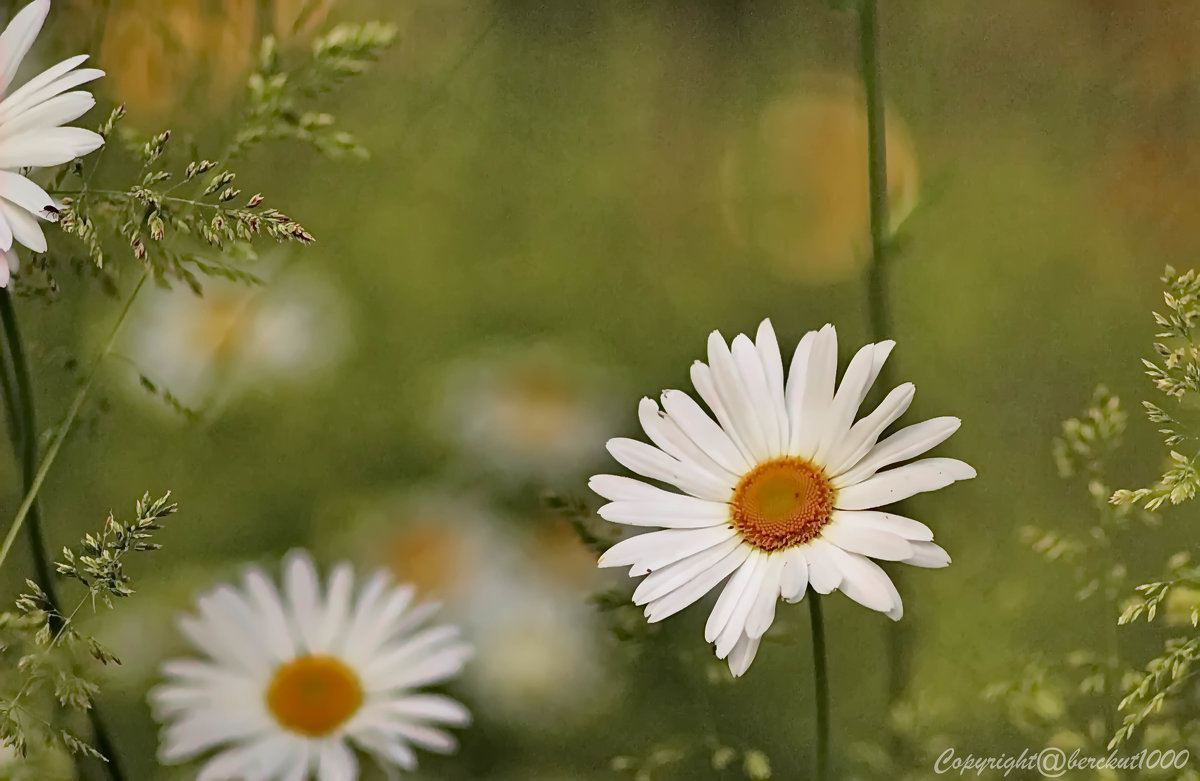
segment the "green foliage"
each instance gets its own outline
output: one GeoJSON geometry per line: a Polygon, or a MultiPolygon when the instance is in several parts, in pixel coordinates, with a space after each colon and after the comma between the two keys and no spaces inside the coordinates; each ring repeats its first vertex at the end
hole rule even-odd
{"type": "Polygon", "coordinates": [[[1153,347],[1159,361],[1144,360],[1148,375],[1157,389],[1180,410],[1174,416],[1150,401],[1143,404],[1148,418],[1158,426],[1168,452],[1166,468],[1158,480],[1146,488],[1117,490],[1111,498],[1113,504],[1119,506],[1140,505],[1149,510],[1157,510],[1166,502],[1176,505],[1195,497],[1200,480],[1197,463],[1200,453],[1187,455],[1174,448],[1197,438],[1191,427],[1177,419],[1200,402],[1200,345],[1197,341],[1196,325],[1200,314],[1200,281],[1194,269],[1181,275],[1168,265],[1161,279],[1168,289],[1164,292],[1167,314],[1153,313],[1156,324],[1164,329],[1156,334],[1153,347]]]}
{"type": "Polygon", "coordinates": [[[611,769],[636,781],[660,781],[664,779],[681,778],[688,764],[702,761],[706,767],[706,777],[747,779],[751,781],[761,781],[772,778],[771,764],[768,756],[760,750],[751,748],[740,749],[722,744],[714,739],[708,738],[698,742],[682,740],[665,742],[654,746],[643,756],[621,756],[613,758],[610,764],[611,769]]]}
{"type": "Polygon", "coordinates": [[[146,138],[124,124],[125,108],[117,107],[97,130],[107,140],[104,151],[60,168],[52,178],[48,192],[61,200],[62,208],[54,215],[64,233],[76,239],[67,246],[52,245],[48,252],[35,258],[17,279],[24,291],[45,296],[58,290],[54,271],[63,263],[100,277],[111,291],[122,265],[130,259],[162,283],[181,281],[200,294],[203,277],[220,277],[251,285],[262,282],[252,269],[260,240],[307,245],[315,239],[296,219],[267,204],[266,196],[247,185],[234,162],[268,142],[295,138],[327,156],[365,156],[365,149],[328,114],[309,104],[366,70],[395,39],[395,29],[379,23],[341,26],[315,41],[306,60],[285,64],[272,37],[264,40],[258,69],[248,78],[245,109],[228,148],[220,155],[202,155],[191,141],[179,141],[168,128],[146,138]]]}
{"type": "Polygon", "coordinates": [[[109,515],[101,532],[84,536],[78,550],[66,549],[55,567],[60,574],[84,586],[84,593],[70,612],[61,610],[38,584],[27,580],[27,590],[17,599],[14,611],[0,613],[0,661],[21,675],[0,677],[0,740],[30,760],[20,765],[32,775],[46,758],[61,752],[100,758],[96,750],[72,732],[69,724],[71,713],[77,716],[89,710],[99,688],[88,660],[106,665],[120,662],[116,655],[79,627],[80,613],[86,605],[112,607],[114,600],[134,593],[124,563],[130,554],[157,550],[159,545],[151,541],[163,520],[176,512],[177,505],[169,501],[169,493],[153,501],[147,493],[137,502],[134,520],[126,522],[109,515]]]}
{"type": "Polygon", "coordinates": [[[364,159],[368,152],[350,133],[340,128],[332,114],[307,108],[307,102],[340,86],[346,79],[363,73],[396,39],[396,31],[393,26],[375,22],[362,25],[340,25],[314,42],[308,60],[290,69],[284,67],[276,40],[271,36],[264,38],[260,50],[258,68],[248,80],[248,105],[243,126],[237,133],[228,153],[228,157],[239,156],[263,141],[281,139],[295,139],[311,145],[323,154],[332,156],[353,155],[364,159]]]}

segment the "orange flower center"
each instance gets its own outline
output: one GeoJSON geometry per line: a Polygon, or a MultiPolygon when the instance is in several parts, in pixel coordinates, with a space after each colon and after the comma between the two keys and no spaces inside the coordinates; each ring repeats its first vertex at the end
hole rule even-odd
{"type": "Polygon", "coordinates": [[[351,717],[363,703],[363,693],[358,676],[342,661],[331,656],[314,655],[295,659],[279,667],[272,680],[267,693],[267,702],[269,709],[279,723],[288,730],[312,737],[323,736],[333,731],[351,717]]]}
{"type": "Polygon", "coordinates": [[[834,488],[822,470],[804,458],[785,457],[762,463],[744,477],[736,488],[731,504],[732,525],[745,541],[764,551],[778,551],[808,542],[817,536],[830,519],[833,506],[834,488]]]}

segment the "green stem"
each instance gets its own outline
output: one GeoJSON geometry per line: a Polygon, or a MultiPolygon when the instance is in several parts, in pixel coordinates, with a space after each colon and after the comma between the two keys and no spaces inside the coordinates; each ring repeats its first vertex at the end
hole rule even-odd
{"type": "MultiPolygon", "coordinates": [[[[36,414],[30,373],[10,291],[6,288],[0,288],[0,320],[11,358],[15,383],[15,394],[7,401],[13,417],[19,423],[13,428],[21,433],[14,435],[14,444],[22,470],[22,486],[27,495],[34,480],[38,464],[36,414]]],[[[59,604],[48,562],[45,555],[46,550],[38,503],[34,500],[30,505],[27,531],[36,574],[35,580],[45,593],[54,609],[50,618],[51,629],[56,630],[61,619],[57,609],[59,604]]],[[[6,386],[6,392],[14,389],[6,386]]]]}
{"type": "Polygon", "coordinates": [[[5,563],[21,527],[29,516],[39,491],[49,472],[66,437],[69,433],[104,361],[115,346],[116,338],[138,294],[149,276],[144,274],[125,305],[91,371],[77,393],[63,421],[56,431],[19,508],[0,547],[0,569],[5,563]]]}
{"type": "MultiPolygon", "coordinates": [[[[877,0],[860,0],[858,13],[862,79],[867,121],[870,233],[872,255],[867,274],[867,307],[871,342],[877,342],[890,338],[893,330],[888,290],[888,272],[889,228],[885,112],[881,75],[878,9],[877,0]]],[[[896,621],[889,626],[886,639],[888,662],[888,704],[890,710],[902,699],[908,687],[911,671],[911,638],[908,625],[896,621]]],[[[881,387],[892,387],[890,366],[885,364],[878,379],[881,387]]],[[[899,571],[891,570],[890,574],[897,587],[901,587],[899,571]]]]}
{"type": "Polygon", "coordinates": [[[810,589],[808,594],[811,624],[817,725],[816,765],[815,781],[827,781],[830,777],[830,706],[825,635],[820,595],[810,589]]]}
{"type": "MultiPolygon", "coordinates": [[[[50,627],[61,631],[63,618],[50,569],[37,500],[38,493],[96,378],[99,368],[114,346],[118,332],[147,277],[143,276],[124,307],[100,355],[76,397],[40,463],[38,459],[37,428],[31,377],[10,291],[0,288],[0,321],[11,358],[15,383],[3,382],[2,387],[10,420],[20,425],[12,425],[13,443],[21,462],[24,499],[0,549],[0,568],[6,559],[23,524],[27,521],[31,552],[38,582],[49,602],[50,627]]],[[[104,766],[111,781],[124,781],[114,742],[95,702],[88,712],[98,751],[107,759],[104,766]]]]}

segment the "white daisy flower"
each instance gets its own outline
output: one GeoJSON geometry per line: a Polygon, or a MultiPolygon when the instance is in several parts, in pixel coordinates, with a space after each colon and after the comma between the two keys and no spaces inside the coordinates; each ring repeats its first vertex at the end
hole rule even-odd
{"type": "Polygon", "coordinates": [[[600,452],[595,443],[615,433],[617,414],[610,402],[613,379],[608,373],[571,356],[567,350],[549,345],[514,347],[454,366],[447,374],[441,420],[445,431],[461,445],[461,450],[498,477],[513,481],[555,482],[588,468],[600,452]]]}
{"type": "Polygon", "coordinates": [[[851,361],[836,391],[837,341],[833,325],[805,335],[796,349],[786,381],[778,342],[769,321],[763,321],[754,340],[739,334],[730,345],[715,331],[708,341],[709,363],[695,362],[690,378],[716,420],[686,393],[671,389],[662,394],[662,409],[649,398],[642,400],[638,417],[654,446],[624,437],[608,441],[608,449],[618,462],[642,476],[677,487],[682,495],[625,476],[593,476],[589,486],[609,501],[598,513],[611,522],[664,529],[624,539],[599,558],[601,567],[631,566],[630,577],[646,576],[632,595],[652,623],[662,620],[693,604],[729,577],[708,619],[704,636],[737,677],[747,671],[774,616],[778,598],[798,603],[810,587],[820,595],[839,590],[860,604],[899,620],[903,610],[900,596],[888,576],[872,559],[904,562],[923,567],[944,567],[951,561],[925,524],[875,509],[976,475],[968,463],[946,458],[929,458],[884,470],[922,454],[948,438],[961,424],[956,417],[940,417],[909,426],[880,441],[883,431],[906,411],[916,390],[910,382],[895,388],[870,415],[854,418],[895,342],[887,341],[863,347],[851,361]]]}
{"type": "MultiPolygon", "coordinates": [[[[265,289],[223,280],[206,280],[203,297],[184,286],[146,291],[135,305],[124,345],[134,362],[153,382],[170,392],[187,407],[218,409],[252,392],[270,392],[273,388],[309,382],[325,374],[344,358],[352,342],[348,312],[340,291],[320,274],[281,274],[265,289]]],[[[121,368],[128,390],[142,400],[148,398],[137,377],[121,368]]]]}
{"type": "Polygon", "coordinates": [[[60,165],[91,152],[103,145],[103,137],[89,130],[62,126],[85,114],[96,103],[90,92],[69,90],[104,75],[101,70],[77,67],[87,59],[87,54],[63,60],[9,93],[9,88],[23,59],[32,47],[50,9],[50,0],[35,0],[19,12],[0,35],[0,197],[0,247],[7,262],[0,264],[0,287],[5,287],[18,266],[14,242],[37,252],[44,252],[48,246],[37,219],[49,219],[58,205],[43,189],[19,172],[24,169],[60,165]]]}
{"type": "Polygon", "coordinates": [[[305,553],[292,553],[285,559],[282,595],[262,570],[249,568],[240,588],[224,584],[197,599],[198,615],[183,616],[179,626],[189,641],[208,658],[170,661],[163,666],[167,682],[150,692],[156,718],[164,723],[159,752],[164,763],[178,763],[216,749],[197,775],[197,781],[305,781],[353,781],[360,775],[353,746],[370,754],[379,762],[409,770],[417,765],[414,747],[447,754],[456,748],[455,738],[441,727],[466,725],[471,717],[463,705],[447,697],[418,690],[455,678],[472,652],[454,627],[419,628],[438,608],[432,604],[413,607],[413,587],[395,587],[384,572],[376,573],[355,595],[352,567],[343,563],[332,570],[324,595],[314,565],[305,553]]]}

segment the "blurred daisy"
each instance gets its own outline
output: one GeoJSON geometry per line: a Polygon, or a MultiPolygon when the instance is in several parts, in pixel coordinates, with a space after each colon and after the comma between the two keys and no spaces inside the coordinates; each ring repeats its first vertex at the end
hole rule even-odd
{"type": "Polygon", "coordinates": [[[909,426],[880,441],[881,433],[907,410],[916,389],[910,382],[895,388],[872,413],[855,422],[856,414],[895,343],[889,341],[862,347],[851,361],[836,391],[837,341],[833,326],[807,333],[796,349],[786,381],[779,346],[769,320],[762,323],[754,340],[739,334],[729,346],[717,331],[708,338],[709,363],[695,362],[691,379],[716,420],[686,393],[671,389],[662,394],[662,406],[644,398],[639,408],[640,422],[654,445],[623,438],[610,440],[607,447],[618,462],[640,475],[681,489],[679,494],[627,477],[601,475],[591,478],[591,489],[610,501],[598,511],[609,522],[665,529],[628,538],[608,550],[599,560],[602,567],[630,566],[631,577],[646,575],[632,596],[651,622],[663,620],[697,601],[731,575],[708,619],[704,636],[736,676],[745,673],[774,617],[777,601],[800,602],[809,587],[822,595],[838,589],[860,604],[899,620],[903,611],[901,598],[888,576],[872,559],[906,562],[923,567],[944,567],[951,561],[924,523],[874,509],[975,476],[975,469],[956,459],[930,458],[887,469],[922,454],[948,438],[961,425],[958,418],[942,417],[909,426]]]}
{"type": "Polygon", "coordinates": [[[198,615],[186,615],[179,624],[187,639],[207,658],[170,661],[163,666],[166,682],[150,693],[156,718],[164,723],[159,752],[164,763],[177,763],[216,750],[200,771],[197,781],[222,781],[233,778],[342,781],[358,779],[358,763],[353,748],[362,749],[383,764],[412,770],[417,762],[414,747],[450,754],[456,747],[455,738],[441,727],[467,725],[470,715],[461,704],[444,696],[418,691],[456,677],[472,652],[452,626],[421,627],[436,610],[436,605],[413,606],[413,588],[392,586],[386,573],[376,573],[355,595],[354,576],[349,564],[335,567],[323,592],[314,564],[304,553],[291,553],[285,560],[282,594],[262,570],[249,569],[240,588],[224,584],[197,599],[198,615]]]}
{"type": "Polygon", "coordinates": [[[61,165],[95,150],[103,144],[102,136],[92,131],[63,125],[79,118],[96,103],[89,92],[71,89],[104,75],[100,70],[78,68],[88,55],[71,57],[44,71],[15,90],[9,90],[20,64],[34,43],[50,9],[50,0],[35,0],[19,12],[0,35],[0,136],[0,247],[7,261],[0,264],[0,287],[6,287],[12,274],[19,268],[14,244],[20,244],[35,252],[44,252],[48,245],[37,219],[49,219],[57,204],[44,190],[18,171],[25,169],[61,165]]]}
{"type": "Polygon", "coordinates": [[[465,683],[475,694],[475,700],[485,704],[492,718],[553,726],[558,731],[583,724],[604,710],[617,692],[610,676],[605,675],[603,632],[596,610],[586,602],[585,592],[553,587],[549,583],[527,573],[493,570],[471,601],[460,605],[463,624],[475,642],[489,650],[471,665],[465,683]]]}
{"type": "Polygon", "coordinates": [[[351,559],[388,570],[423,593],[444,601],[451,611],[460,599],[479,591],[484,574],[493,566],[506,566],[521,556],[512,535],[501,533],[502,520],[480,503],[450,490],[429,489],[413,493],[405,492],[371,500],[365,507],[335,517],[320,525],[324,531],[323,546],[337,551],[351,559]]]}
{"type": "MultiPolygon", "coordinates": [[[[869,208],[866,141],[867,126],[862,91],[855,80],[829,75],[808,75],[798,89],[766,105],[747,135],[731,148],[724,161],[722,175],[724,213],[736,239],[759,251],[781,274],[811,283],[830,283],[854,277],[869,254],[869,208]]],[[[919,174],[915,149],[900,115],[889,105],[886,118],[886,145],[889,218],[893,232],[915,208],[919,191],[919,174]]]]}
{"type": "Polygon", "coordinates": [[[464,452],[480,459],[480,463],[510,478],[551,480],[576,473],[595,457],[594,443],[612,433],[616,418],[604,388],[612,383],[604,374],[569,359],[551,348],[540,347],[462,365],[450,373],[444,418],[446,428],[459,440],[464,452]]]}
{"type": "Polygon", "coordinates": [[[305,275],[288,275],[263,288],[216,280],[207,280],[203,297],[184,287],[148,291],[137,304],[133,316],[138,325],[129,329],[125,348],[140,372],[190,407],[224,404],[252,387],[307,380],[336,364],[344,353],[349,341],[345,310],[340,296],[327,280],[305,275]]]}

